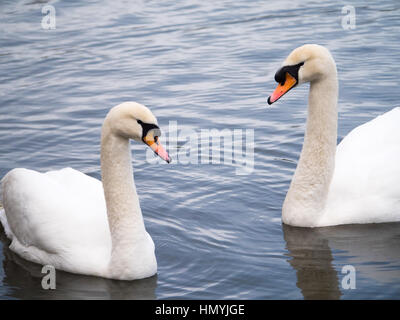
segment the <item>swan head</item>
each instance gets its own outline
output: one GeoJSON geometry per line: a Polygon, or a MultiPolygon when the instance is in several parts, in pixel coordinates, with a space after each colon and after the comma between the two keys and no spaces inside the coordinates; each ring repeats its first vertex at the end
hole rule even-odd
{"type": "Polygon", "coordinates": [[[310,82],[315,82],[333,74],[336,75],[336,66],[333,58],[328,49],[322,46],[314,44],[307,44],[293,50],[285,60],[281,68],[275,73],[275,81],[279,83],[272,95],[268,99],[268,104],[272,104],[281,98],[286,93],[299,84],[310,82]]]}
{"type": "Polygon", "coordinates": [[[135,102],[126,102],[112,108],[107,115],[103,125],[107,130],[113,134],[124,138],[133,140],[144,143],[150,147],[154,152],[169,164],[170,160],[168,153],[161,144],[159,138],[161,135],[161,131],[158,125],[156,117],[153,114],[146,106],[135,102]]]}

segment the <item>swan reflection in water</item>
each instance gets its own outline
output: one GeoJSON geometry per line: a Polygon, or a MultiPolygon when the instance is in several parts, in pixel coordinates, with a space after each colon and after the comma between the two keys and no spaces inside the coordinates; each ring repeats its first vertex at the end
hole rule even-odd
{"type": "MultiPolygon", "coordinates": [[[[387,223],[383,224],[349,225],[319,228],[302,228],[283,225],[283,232],[287,250],[288,262],[296,272],[297,280],[296,284],[305,299],[339,299],[352,290],[344,290],[341,285],[342,278],[341,267],[348,264],[353,265],[356,270],[357,298],[376,298],[376,296],[364,296],[358,290],[362,285],[361,281],[370,280],[391,287],[400,293],[400,223],[387,223]]],[[[7,295],[14,298],[25,299],[156,299],[157,275],[147,279],[130,281],[120,281],[88,276],[77,275],[57,270],[57,290],[43,290],[41,286],[42,277],[46,275],[41,273],[42,266],[30,262],[19,257],[8,248],[9,242],[0,226],[0,239],[2,243],[4,259],[3,264],[4,273],[3,284],[11,290],[7,295]]],[[[392,296],[396,296],[395,291],[392,296]]]]}
{"type": "Polygon", "coordinates": [[[114,280],[90,276],[79,275],[56,270],[56,290],[44,290],[41,285],[42,279],[47,273],[41,273],[42,266],[23,259],[14,253],[9,248],[9,240],[7,239],[1,226],[0,227],[0,239],[2,244],[4,257],[3,262],[4,275],[3,278],[3,284],[11,291],[8,295],[18,299],[128,299],[137,300],[142,299],[151,300],[156,299],[157,275],[142,280],[124,281],[114,280]]]}
{"type": "Polygon", "coordinates": [[[356,288],[354,292],[357,298],[378,298],[366,293],[364,297],[361,288],[358,292],[360,281],[373,281],[377,285],[382,284],[397,290],[400,297],[400,223],[384,223],[378,224],[345,225],[332,227],[316,228],[302,228],[283,225],[283,232],[289,257],[288,262],[296,271],[297,279],[297,285],[305,299],[338,299],[348,293],[351,298],[352,290],[343,289],[341,283],[344,276],[349,273],[342,274],[341,270],[344,265],[351,265],[355,267],[356,273],[356,288]]]}

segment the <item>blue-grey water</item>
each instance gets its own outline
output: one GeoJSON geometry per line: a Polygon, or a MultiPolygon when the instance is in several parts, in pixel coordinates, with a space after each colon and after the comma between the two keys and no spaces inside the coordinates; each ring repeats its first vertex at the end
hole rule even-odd
{"type": "Polygon", "coordinates": [[[134,100],[148,106],[157,117],[164,134],[163,141],[168,146],[170,121],[176,122],[179,133],[190,130],[198,134],[205,129],[254,129],[254,170],[245,175],[236,175],[237,163],[206,164],[180,162],[177,152],[183,148],[190,150],[188,140],[178,138],[178,148],[171,143],[169,152],[175,160],[170,165],[146,162],[144,145],[132,144],[135,179],[147,229],[154,239],[158,264],[158,275],[141,281],[121,282],[57,272],[57,290],[44,290],[41,286],[41,267],[24,261],[10,251],[4,233],[0,229],[0,299],[106,299],[110,298],[155,299],[398,299],[400,295],[400,223],[308,229],[286,227],[280,222],[281,207],[300,153],[306,121],[307,86],[296,88],[272,107],[267,107],[266,99],[275,87],[274,74],[291,50],[305,43],[319,43],[330,49],[337,63],[340,85],[339,110],[339,141],[353,128],[400,104],[400,1],[295,1],[291,0],[259,1],[143,1],[106,0],[72,1],[9,0],[0,2],[0,178],[13,167],[24,167],[41,171],[71,167],[100,179],[99,144],[101,124],[109,108],[123,101],[134,100]],[[56,28],[50,31],[42,28],[42,8],[49,3],[55,8],[56,28]],[[356,271],[356,289],[344,289],[342,267],[352,265],[356,271]],[[347,29],[342,26],[344,5],[354,5],[356,15],[355,28],[347,29]]]}

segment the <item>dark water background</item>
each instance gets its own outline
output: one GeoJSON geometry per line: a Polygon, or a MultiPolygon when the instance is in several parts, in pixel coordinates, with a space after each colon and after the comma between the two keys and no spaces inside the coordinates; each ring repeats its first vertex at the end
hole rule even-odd
{"type": "MultiPolygon", "coordinates": [[[[339,114],[339,141],[353,128],[399,105],[400,2],[394,0],[373,3],[369,1],[218,1],[49,1],[56,8],[56,30],[43,30],[41,26],[43,1],[25,0],[0,2],[0,177],[15,166],[45,171],[69,166],[100,179],[99,152],[100,126],[109,108],[123,101],[134,100],[147,105],[157,117],[168,138],[168,121],[176,121],[180,130],[225,129],[254,129],[254,171],[247,175],[236,175],[235,164],[183,164],[176,161],[170,165],[148,164],[143,146],[133,145],[135,179],[147,228],[155,242],[159,268],[157,277],[133,282],[119,282],[58,272],[56,291],[42,290],[40,267],[19,259],[8,248],[4,234],[0,230],[0,299],[120,298],[263,299],[340,298],[345,299],[398,299],[400,295],[400,224],[347,226],[307,230],[282,226],[280,219],[282,204],[301,149],[306,117],[307,86],[297,88],[270,109],[266,105],[266,98],[275,87],[273,75],[289,52],[303,43],[317,43],[329,47],[337,63],[340,83],[339,114]],[[342,7],[350,4],[356,8],[356,29],[346,31],[342,26],[342,7]],[[356,290],[342,289],[342,267],[349,264],[356,268],[356,290]]],[[[185,141],[177,141],[180,147],[185,147],[185,141]]]]}

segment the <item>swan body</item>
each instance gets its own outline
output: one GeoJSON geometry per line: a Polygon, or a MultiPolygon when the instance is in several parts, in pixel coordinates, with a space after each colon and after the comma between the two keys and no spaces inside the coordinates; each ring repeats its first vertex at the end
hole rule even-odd
{"type": "Polygon", "coordinates": [[[400,108],[397,107],[354,129],[343,139],[337,147],[335,162],[335,169],[329,190],[325,211],[318,224],[322,226],[327,225],[358,223],[372,223],[400,221],[400,132],[399,128],[400,120],[400,108]]]}
{"type": "MultiPolygon", "coordinates": [[[[140,279],[154,275],[157,271],[157,264],[154,249],[154,243],[145,228],[133,177],[129,139],[145,142],[151,133],[145,134],[143,123],[149,124],[155,128],[158,124],[149,109],[137,103],[126,102],[111,109],[103,123],[101,150],[102,182],[78,171],[70,168],[43,173],[21,168],[11,170],[2,180],[2,195],[4,208],[0,213],[0,220],[5,230],[7,237],[11,240],[10,249],[25,259],[44,265],[51,265],[58,269],[74,273],[124,280],[140,279]]],[[[156,150],[165,160],[169,159],[159,143],[153,143],[161,149],[156,150]]]]}
{"type": "Polygon", "coordinates": [[[324,47],[317,45],[305,45],[294,50],[285,61],[282,68],[275,74],[275,79],[280,83],[267,102],[273,103],[298,84],[310,82],[309,104],[306,130],[301,155],[282,208],[282,220],[285,224],[303,227],[319,227],[346,224],[378,223],[400,221],[400,168],[399,164],[400,154],[400,108],[396,108],[354,129],[336,147],[337,135],[337,105],[338,89],[336,65],[329,51],[324,47]]]}
{"type": "Polygon", "coordinates": [[[108,261],[105,257],[109,256],[111,251],[111,239],[107,217],[106,206],[101,182],[78,171],[70,168],[42,173],[22,168],[16,168],[9,172],[2,181],[4,205],[7,211],[7,216],[3,215],[2,223],[11,242],[10,249],[26,259],[41,264],[47,264],[70,272],[102,276],[107,272],[108,261]]]}

